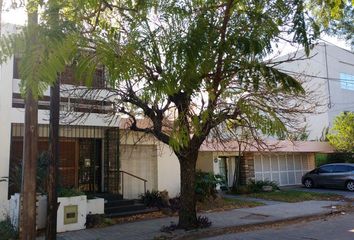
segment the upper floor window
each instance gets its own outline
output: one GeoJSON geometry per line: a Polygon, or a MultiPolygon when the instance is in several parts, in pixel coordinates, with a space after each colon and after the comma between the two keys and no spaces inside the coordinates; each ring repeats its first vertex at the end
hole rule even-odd
{"type": "MultiPolygon", "coordinates": [[[[68,66],[64,71],[65,72],[61,73],[60,80],[61,84],[68,84],[80,86],[84,86],[85,85],[85,81],[80,81],[75,78],[75,75],[72,67],[68,66]]],[[[93,79],[91,85],[91,87],[96,88],[105,88],[106,86],[106,81],[105,77],[104,70],[103,68],[97,68],[95,72],[94,73],[93,79]]],[[[19,68],[19,64],[20,58],[18,57],[14,57],[13,74],[13,78],[16,79],[20,79],[19,68]]]]}
{"type": "Polygon", "coordinates": [[[344,73],[340,73],[340,78],[341,88],[349,90],[354,90],[354,75],[344,73]]]}
{"type": "Polygon", "coordinates": [[[15,56],[14,58],[13,71],[13,78],[16,79],[20,79],[19,72],[19,62],[20,58],[15,56]]]}

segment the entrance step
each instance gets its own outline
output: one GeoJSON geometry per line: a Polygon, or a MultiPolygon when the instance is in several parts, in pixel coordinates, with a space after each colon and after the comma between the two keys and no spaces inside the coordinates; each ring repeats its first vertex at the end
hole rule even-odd
{"type": "Polygon", "coordinates": [[[105,199],[105,215],[108,217],[118,217],[129,216],[139,214],[154,212],[159,210],[156,208],[146,208],[146,206],[138,200],[128,199],[119,199],[121,200],[115,199],[105,199]]]}
{"type": "Polygon", "coordinates": [[[123,199],[119,200],[105,200],[105,209],[113,208],[119,206],[126,206],[133,205],[137,202],[135,200],[127,199],[123,199]]]}
{"type": "Polygon", "coordinates": [[[122,200],[123,200],[123,198],[121,194],[105,193],[95,193],[93,194],[95,197],[104,198],[105,200],[106,201],[122,200]]]}
{"type": "Polygon", "coordinates": [[[144,209],[135,211],[121,212],[106,214],[106,217],[113,218],[120,217],[124,217],[136,215],[141,214],[145,214],[155,212],[160,210],[157,208],[146,208],[144,209]]]}

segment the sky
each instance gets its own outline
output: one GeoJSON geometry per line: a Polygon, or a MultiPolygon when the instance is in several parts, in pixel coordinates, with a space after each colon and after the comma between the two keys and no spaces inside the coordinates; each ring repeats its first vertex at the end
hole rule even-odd
{"type": "MultiPolygon", "coordinates": [[[[4,11],[2,15],[2,22],[6,23],[10,23],[20,25],[24,25],[26,22],[26,13],[24,8],[20,8],[15,10],[13,9],[9,9],[10,4],[12,0],[4,0],[4,11]]],[[[339,39],[335,37],[327,36],[322,36],[322,39],[337,46],[347,49],[347,50],[351,50],[350,46],[344,41],[339,39]]],[[[281,52],[279,55],[283,55],[297,50],[298,49],[288,44],[281,44],[277,50],[281,52]]]]}

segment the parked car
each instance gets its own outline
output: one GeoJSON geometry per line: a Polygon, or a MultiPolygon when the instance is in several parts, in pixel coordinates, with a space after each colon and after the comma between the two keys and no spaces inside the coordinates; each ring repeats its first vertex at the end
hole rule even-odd
{"type": "Polygon", "coordinates": [[[344,163],[336,163],[330,164],[323,165],[303,175],[302,179],[302,183],[306,188],[310,188],[318,186],[324,187],[337,188],[344,188],[350,191],[354,191],[354,164],[344,163]]]}

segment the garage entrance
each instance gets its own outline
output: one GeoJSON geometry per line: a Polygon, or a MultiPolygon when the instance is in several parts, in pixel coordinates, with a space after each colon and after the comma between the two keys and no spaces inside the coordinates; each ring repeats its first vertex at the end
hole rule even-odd
{"type": "Polygon", "coordinates": [[[279,186],[294,185],[301,184],[301,179],[302,175],[313,168],[313,163],[311,163],[311,160],[306,153],[301,154],[301,153],[280,153],[276,154],[255,154],[254,158],[255,180],[268,180],[276,182],[279,186]]]}

